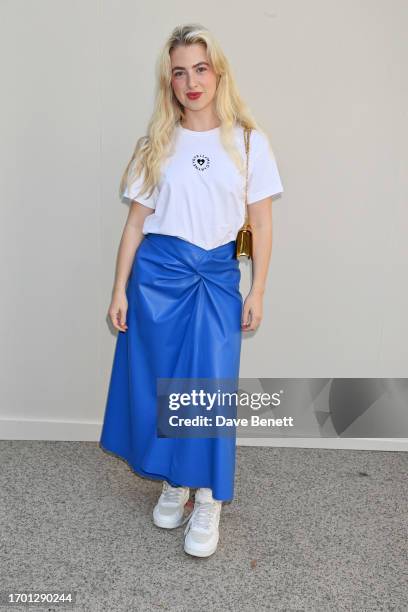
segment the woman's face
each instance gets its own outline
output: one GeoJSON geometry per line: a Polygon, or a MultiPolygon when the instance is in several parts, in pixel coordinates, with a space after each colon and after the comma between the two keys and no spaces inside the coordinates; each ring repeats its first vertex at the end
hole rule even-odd
{"type": "Polygon", "coordinates": [[[211,65],[204,45],[196,43],[186,46],[180,46],[170,51],[172,76],[171,81],[174,93],[179,102],[186,108],[195,111],[200,110],[209,105],[212,101],[215,95],[217,84],[217,77],[211,65]],[[198,92],[201,94],[196,99],[188,97],[188,93],[198,92]]]}

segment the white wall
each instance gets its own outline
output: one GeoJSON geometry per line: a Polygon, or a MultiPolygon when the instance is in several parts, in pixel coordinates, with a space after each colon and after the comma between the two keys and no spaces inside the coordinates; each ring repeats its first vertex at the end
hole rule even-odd
{"type": "MultiPolygon", "coordinates": [[[[230,59],[243,96],[271,139],[285,188],[284,196],[275,200],[273,250],[263,323],[256,334],[244,339],[241,372],[243,377],[405,377],[408,363],[407,322],[407,187],[408,93],[406,72],[408,5],[404,0],[273,2],[254,1],[239,12],[236,3],[145,2],[88,0],[84,2],[4,0],[0,3],[2,96],[0,157],[2,318],[0,438],[98,439],[112,362],[115,338],[107,322],[116,253],[127,209],[118,197],[118,182],[138,137],[144,133],[153,101],[154,66],[158,50],[176,24],[197,20],[214,31],[230,59]]],[[[243,263],[243,295],[248,284],[247,269],[243,263]]]]}

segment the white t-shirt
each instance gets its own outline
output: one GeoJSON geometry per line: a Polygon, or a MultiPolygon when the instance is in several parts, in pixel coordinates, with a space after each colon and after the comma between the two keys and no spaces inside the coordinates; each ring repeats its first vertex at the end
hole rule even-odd
{"type": "MultiPolygon", "coordinates": [[[[212,249],[235,239],[245,220],[245,176],[240,174],[234,162],[223,147],[219,137],[220,127],[204,131],[194,131],[183,127],[177,122],[175,130],[175,141],[174,154],[166,159],[162,167],[161,178],[151,197],[137,194],[142,185],[142,176],[137,178],[131,186],[130,194],[126,188],[122,196],[155,210],[144,220],[143,235],[151,232],[177,236],[205,249],[212,249]]],[[[267,197],[284,192],[274,155],[270,148],[268,138],[253,128],[250,138],[248,177],[248,206],[267,197]]],[[[245,160],[245,146],[242,126],[235,125],[235,129],[237,145],[245,160]]]]}

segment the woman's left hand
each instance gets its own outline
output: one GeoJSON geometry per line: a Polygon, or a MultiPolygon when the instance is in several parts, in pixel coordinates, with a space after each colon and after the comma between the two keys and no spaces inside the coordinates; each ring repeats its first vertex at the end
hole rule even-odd
{"type": "Polygon", "coordinates": [[[244,302],[242,314],[241,327],[242,331],[254,331],[259,327],[263,314],[263,292],[259,292],[255,290],[251,290],[247,296],[244,302]]]}

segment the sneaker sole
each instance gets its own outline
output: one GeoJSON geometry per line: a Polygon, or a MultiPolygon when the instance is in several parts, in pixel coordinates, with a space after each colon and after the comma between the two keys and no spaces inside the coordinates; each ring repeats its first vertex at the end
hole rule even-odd
{"type": "Polygon", "coordinates": [[[188,554],[192,556],[205,557],[212,556],[210,555],[214,554],[217,549],[218,545],[218,541],[217,544],[211,549],[206,551],[191,549],[188,546],[184,545],[184,551],[188,554]]]}
{"type": "Polygon", "coordinates": [[[168,521],[156,518],[157,517],[153,516],[153,522],[156,526],[169,529],[176,528],[182,525],[183,523],[183,518],[175,522],[168,521]]]}

